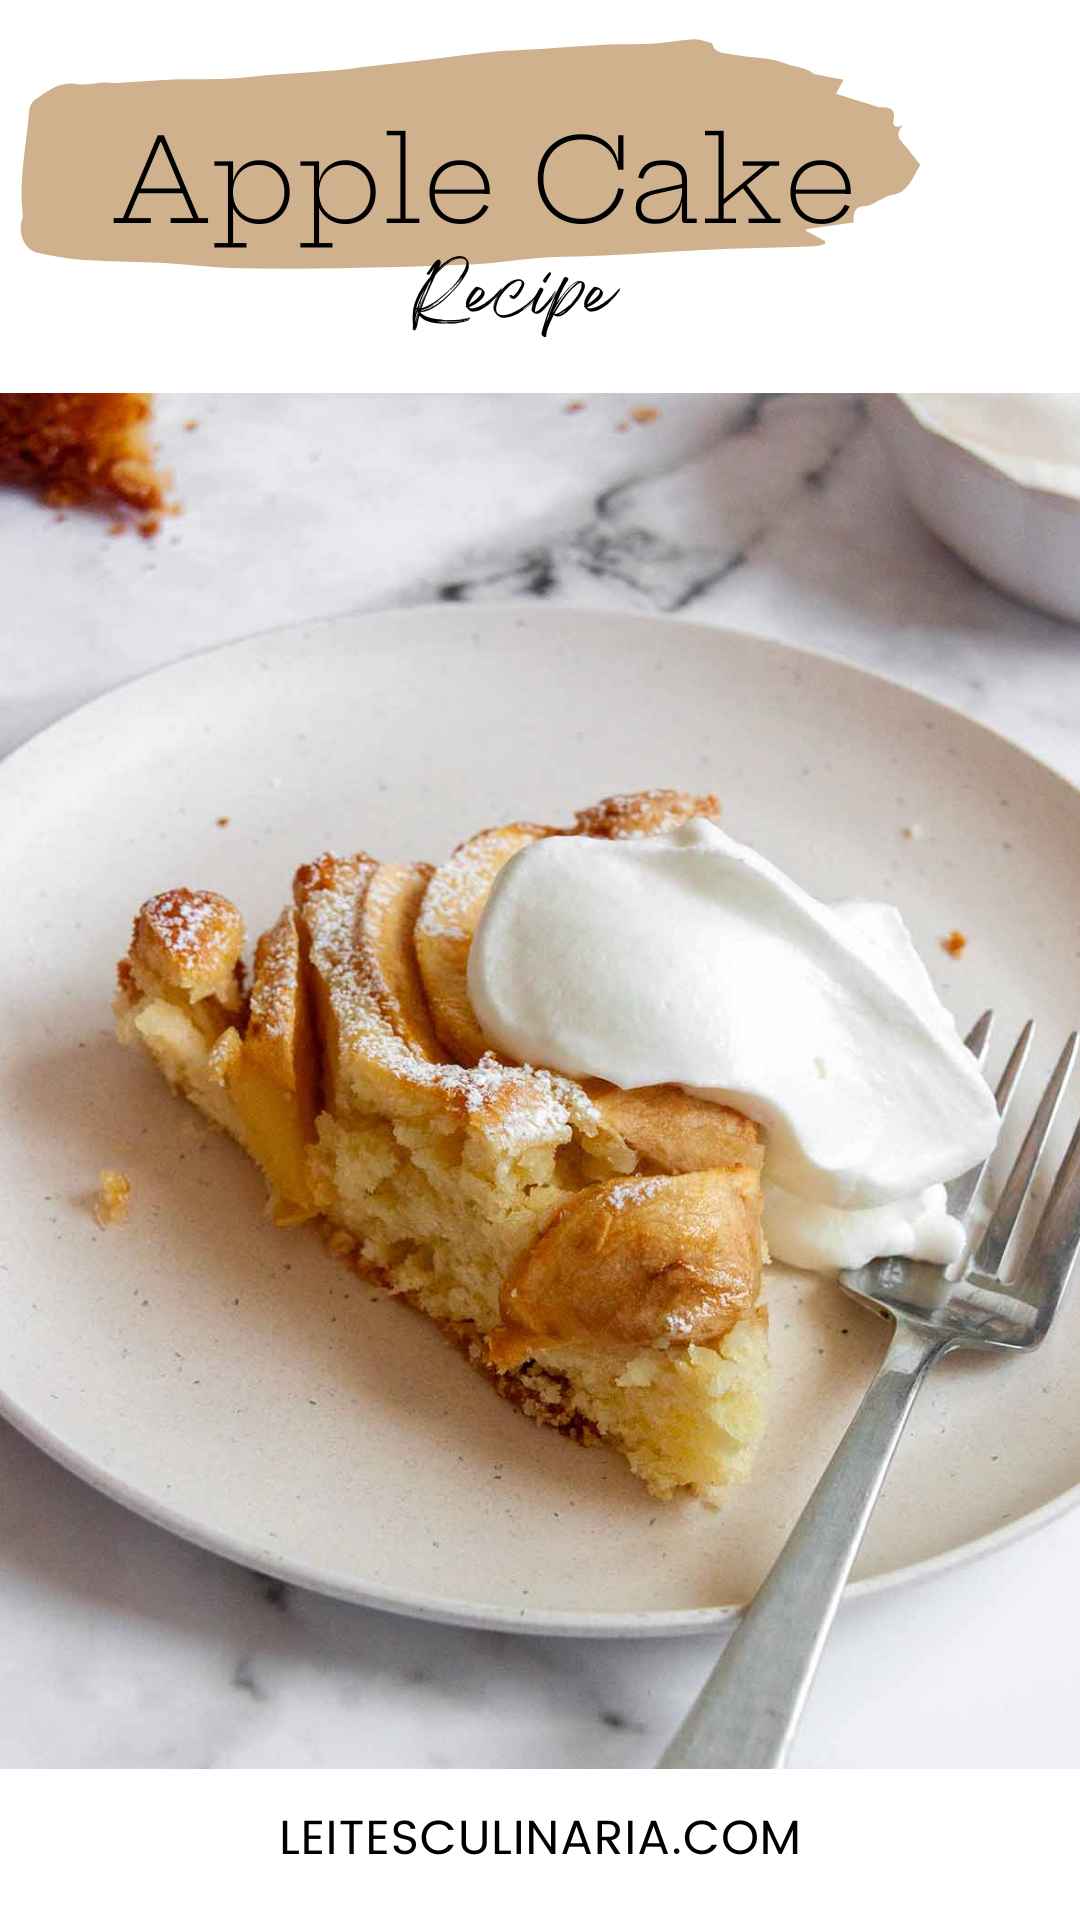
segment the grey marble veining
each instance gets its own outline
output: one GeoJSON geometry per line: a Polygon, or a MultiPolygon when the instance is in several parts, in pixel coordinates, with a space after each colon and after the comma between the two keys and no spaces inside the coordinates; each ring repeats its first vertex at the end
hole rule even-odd
{"type": "MultiPolygon", "coordinates": [[[[762,632],[874,668],[963,708],[1080,780],[1080,632],[1013,604],[970,574],[926,533],[900,498],[857,396],[599,396],[570,411],[567,397],[169,396],[158,409],[165,452],[186,509],[153,543],[110,538],[99,521],[56,517],[14,494],[0,494],[0,565],[7,611],[0,638],[0,747],[8,747],[90,695],[163,661],[296,618],[392,604],[542,597],[554,603],[663,612],[762,632]]],[[[715,1642],[572,1642],[469,1633],[347,1607],[270,1582],[181,1543],[95,1494],[0,1424],[0,1764],[95,1766],[642,1766],[651,1764],[717,1651],[715,1642]]],[[[1080,1683],[1072,1597],[1080,1567],[1080,1514],[996,1556],[938,1581],[850,1606],[832,1641],[795,1757],[804,1765],[1072,1765],[1080,1683]],[[1035,1669],[986,1694],[983,1677],[1001,1618],[1025,1618],[1039,1605],[1035,1669]]]]}
{"type": "Polygon", "coordinates": [[[843,397],[810,403],[778,399],[755,398],[733,405],[720,416],[709,444],[667,471],[634,475],[599,492],[575,526],[507,555],[505,539],[491,555],[477,554],[454,577],[431,582],[435,598],[459,600],[496,599],[518,594],[569,602],[610,605],[613,595],[626,595],[646,609],[666,613],[690,612],[720,589],[738,569],[751,565],[771,530],[791,511],[803,489],[824,486],[833,463],[864,424],[860,401],[843,397]]]}

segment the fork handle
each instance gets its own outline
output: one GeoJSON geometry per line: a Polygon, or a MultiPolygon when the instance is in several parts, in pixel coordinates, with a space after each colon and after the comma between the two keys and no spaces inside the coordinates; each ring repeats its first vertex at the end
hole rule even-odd
{"type": "Polygon", "coordinates": [[[782,1552],[732,1636],[697,1701],[659,1763],[660,1768],[777,1768],[783,1765],[846,1582],[894,1452],[924,1377],[948,1344],[938,1336],[900,1322],[879,1371],[782,1552]]]}

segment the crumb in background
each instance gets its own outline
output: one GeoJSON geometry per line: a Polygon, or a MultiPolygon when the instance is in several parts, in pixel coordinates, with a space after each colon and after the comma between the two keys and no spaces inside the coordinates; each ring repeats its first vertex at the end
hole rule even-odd
{"type": "Polygon", "coordinates": [[[122,531],[132,522],[147,536],[157,532],[162,515],[174,511],[167,499],[168,477],[157,470],[149,433],[152,410],[150,394],[0,394],[0,482],[32,486],[50,506],[104,508],[114,516],[110,531],[122,531]]]}

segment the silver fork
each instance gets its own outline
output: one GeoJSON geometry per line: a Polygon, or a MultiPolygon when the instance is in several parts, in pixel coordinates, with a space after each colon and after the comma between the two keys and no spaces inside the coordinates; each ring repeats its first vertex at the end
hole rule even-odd
{"type": "MultiPolygon", "coordinates": [[[[1063,1295],[1080,1241],[1080,1126],[1075,1130],[1026,1253],[1008,1277],[1001,1271],[1078,1049],[1074,1032],[1057,1062],[989,1223],[950,1281],[941,1267],[886,1257],[839,1276],[845,1292],[892,1319],[895,1329],[885,1360],[780,1556],[741,1620],[698,1699],[658,1765],[662,1768],[774,1768],[783,1766],[848,1575],[916,1396],[933,1363],[955,1348],[1030,1351],[1045,1338],[1063,1295]]],[[[1020,1035],[996,1091],[997,1105],[1004,1119],[1029,1051],[1034,1026],[1030,1021],[1020,1035]]],[[[970,1214],[987,1162],[950,1183],[949,1210],[958,1219],[970,1214]]],[[[992,1014],[986,1013],[966,1040],[981,1066],[988,1051],[992,1014]]]]}

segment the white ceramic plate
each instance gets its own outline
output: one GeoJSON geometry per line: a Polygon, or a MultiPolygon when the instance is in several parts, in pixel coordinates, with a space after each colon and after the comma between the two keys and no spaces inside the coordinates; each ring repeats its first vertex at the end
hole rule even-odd
{"type": "MultiPolygon", "coordinates": [[[[999,1009],[998,1055],[1027,1011],[1041,1015],[1044,1069],[1080,1007],[1076,849],[1080,841],[1080,793],[999,738],[909,692],[827,660],[728,632],[660,621],[482,606],[349,618],[254,639],[159,672],[97,701],[31,742],[0,769],[5,911],[0,928],[0,1181],[4,1220],[0,1308],[0,1407],[19,1428],[98,1487],[192,1540],[294,1582],[402,1611],[497,1627],[585,1633],[658,1633],[709,1628],[755,1590],[846,1423],[881,1351],[883,1328],[826,1282],[774,1268],[767,1279],[774,1373],[769,1434],[755,1479],[716,1514],[685,1500],[656,1504],[613,1453],[579,1449],[511,1412],[422,1319],[329,1261],[312,1231],[279,1232],[263,1220],[261,1180],[237,1150],[174,1100],[146,1062],[115,1045],[109,1014],[112,972],[139,901],[169,884],[205,884],[238,899],[255,930],[276,914],[296,864],[327,846],[437,859],[465,834],[506,817],[554,819],[608,792],[654,783],[720,790],[727,824],[823,895],[884,895],[897,902],[962,1025],[991,1003],[999,1009]],[[100,1231],[88,1198],[104,1166],[125,1169],[135,1186],[130,1224],[100,1231]],[[937,941],[956,926],[969,936],[962,959],[947,958],[937,941]]],[[[946,1363],[923,1392],[857,1569],[864,1586],[965,1556],[1070,1502],[1080,1479],[1080,1287],[1045,1350],[1030,1359],[946,1363]]]]}

